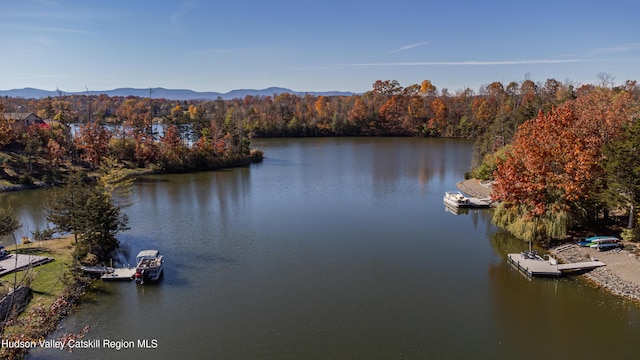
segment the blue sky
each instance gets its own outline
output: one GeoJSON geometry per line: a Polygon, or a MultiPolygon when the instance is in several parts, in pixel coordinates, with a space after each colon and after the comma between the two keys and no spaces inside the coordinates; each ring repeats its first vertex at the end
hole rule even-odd
{"type": "Polygon", "coordinates": [[[22,0],[3,3],[0,17],[0,90],[31,87],[47,90],[80,91],[104,90],[120,87],[159,87],[223,92],[244,88],[260,89],[272,86],[286,87],[298,91],[368,91],[375,80],[397,80],[403,87],[430,79],[438,89],[447,88],[452,92],[468,87],[474,90],[493,81],[509,82],[529,79],[542,82],[549,78],[581,84],[598,82],[597,73],[609,73],[618,85],[626,80],[640,80],[640,0],[522,1],[439,1],[369,0],[365,1],[213,0],[125,0],[94,1],[80,0],[22,0]]]}

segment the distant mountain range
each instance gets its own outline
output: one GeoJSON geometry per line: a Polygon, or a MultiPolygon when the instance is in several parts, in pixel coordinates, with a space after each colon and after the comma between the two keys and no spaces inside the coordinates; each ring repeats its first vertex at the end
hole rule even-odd
{"type": "MultiPolygon", "coordinates": [[[[236,98],[243,98],[248,95],[255,96],[271,96],[286,93],[302,96],[308,94],[316,96],[348,96],[355,95],[355,93],[334,91],[324,92],[298,92],[286,88],[272,87],[260,90],[250,89],[243,89],[233,90],[226,93],[210,92],[201,92],[185,89],[167,89],[159,87],[155,88],[151,88],[151,98],[162,98],[172,100],[214,100],[220,97],[224,100],[228,100],[236,98]]],[[[105,94],[109,96],[124,96],[149,97],[150,88],[119,88],[111,90],[73,92],[61,92],[65,95],[96,95],[105,94]]],[[[25,88],[23,89],[0,90],[0,97],[30,98],[37,99],[47,97],[55,97],[59,95],[57,91],[49,91],[32,88],[25,88]]]]}

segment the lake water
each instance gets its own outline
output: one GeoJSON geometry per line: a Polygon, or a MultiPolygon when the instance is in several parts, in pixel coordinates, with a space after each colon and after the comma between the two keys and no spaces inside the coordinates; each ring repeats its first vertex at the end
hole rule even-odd
{"type": "MultiPolygon", "coordinates": [[[[77,331],[89,324],[88,340],[134,341],[134,349],[77,349],[71,355],[76,358],[109,359],[468,359],[600,358],[617,359],[637,358],[640,333],[640,307],[600,291],[578,278],[529,280],[506,263],[506,253],[522,251],[527,245],[490,225],[490,209],[457,215],[446,211],[441,199],[445,191],[453,190],[471,164],[472,142],[459,140],[396,138],[255,139],[254,145],[265,151],[265,161],[249,167],[194,174],[150,176],[137,180],[133,205],[125,209],[132,229],[118,236],[126,251],[120,258],[129,263],[140,249],[160,249],[165,255],[165,276],[159,284],[142,286],[131,283],[99,283],[96,291],[64,322],[59,333],[77,331]],[[136,341],[146,339],[155,349],[140,348],[136,341]]],[[[0,195],[0,206],[12,206],[29,231],[45,226],[41,206],[48,189],[0,195]]],[[[70,356],[65,350],[37,350],[30,359],[66,359],[70,356]]]]}

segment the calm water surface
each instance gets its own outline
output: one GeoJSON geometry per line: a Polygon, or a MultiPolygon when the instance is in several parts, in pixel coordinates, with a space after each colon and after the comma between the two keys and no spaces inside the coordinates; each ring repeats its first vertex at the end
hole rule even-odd
{"type": "MultiPolygon", "coordinates": [[[[507,265],[505,253],[520,251],[525,245],[491,226],[488,209],[456,215],[446,211],[441,199],[445,191],[452,190],[471,164],[471,142],[434,139],[329,139],[257,140],[253,144],[267,153],[264,162],[250,167],[205,173],[144,177],[137,181],[134,205],[126,208],[132,229],[118,236],[126,249],[120,260],[130,263],[139,249],[158,248],[166,255],[165,277],[157,286],[137,286],[132,283],[103,283],[78,310],[65,320],[59,333],[77,331],[88,324],[92,326],[85,339],[137,340],[156,339],[158,349],[106,349],[76,350],[71,355],[60,350],[34,351],[32,359],[94,358],[179,359],[420,359],[637,358],[640,333],[640,308],[596,289],[576,278],[529,280],[507,265]]],[[[11,204],[29,230],[44,226],[41,203],[48,190],[1,195],[0,205],[11,204]]]]}

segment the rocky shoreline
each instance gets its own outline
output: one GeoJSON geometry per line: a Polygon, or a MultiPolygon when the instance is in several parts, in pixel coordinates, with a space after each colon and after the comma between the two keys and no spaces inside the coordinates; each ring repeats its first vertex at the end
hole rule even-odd
{"type": "Polygon", "coordinates": [[[584,274],[587,279],[596,285],[613,294],[635,301],[640,302],[640,261],[637,256],[626,250],[599,252],[597,250],[589,248],[583,248],[576,245],[570,247],[562,246],[551,249],[551,253],[563,263],[587,261],[594,258],[605,263],[606,266],[594,269],[584,274]]]}

